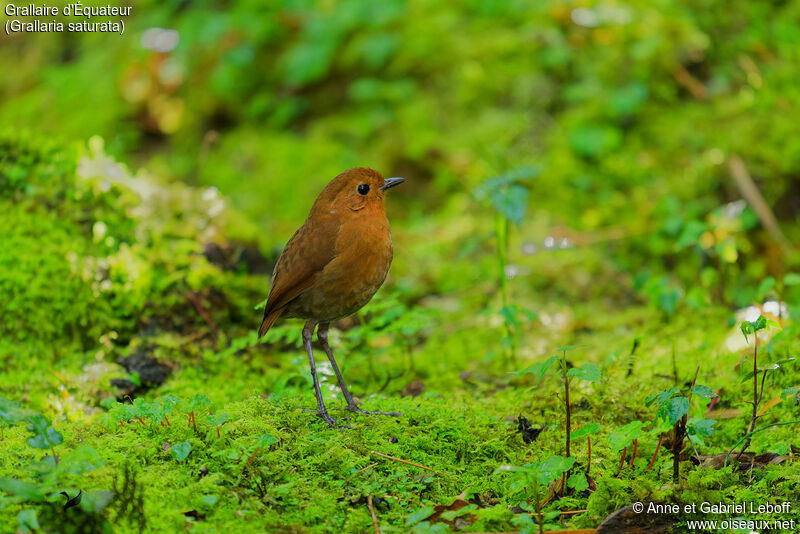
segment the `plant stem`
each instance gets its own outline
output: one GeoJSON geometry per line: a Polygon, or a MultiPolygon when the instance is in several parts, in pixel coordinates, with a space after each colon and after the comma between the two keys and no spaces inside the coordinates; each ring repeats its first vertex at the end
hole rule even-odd
{"type": "MultiPolygon", "coordinates": [[[[571,437],[571,410],[569,392],[569,379],[567,373],[566,351],[562,351],[561,365],[563,373],[565,393],[565,429],[566,433],[565,442],[565,455],[567,459],[571,457],[570,439],[571,437]]],[[[570,470],[566,471],[564,481],[570,476],[570,470]]],[[[564,490],[564,485],[562,485],[562,493],[564,490]]]]}
{"type": "MultiPolygon", "coordinates": [[[[727,466],[728,459],[730,455],[740,443],[742,443],[745,439],[749,439],[752,435],[772,427],[796,424],[800,423],[800,420],[792,420],[794,421],[776,423],[770,424],[752,431],[747,434],[740,439],[727,453],[722,467],[727,466]]],[[[740,452],[737,459],[741,454],[740,452]]]]}
{"type": "MultiPolygon", "coordinates": [[[[497,246],[497,251],[501,297],[502,307],[505,308],[509,305],[509,300],[507,286],[507,278],[505,273],[507,262],[509,242],[509,220],[501,214],[497,214],[495,219],[497,246]]],[[[504,319],[504,323],[505,335],[510,342],[508,347],[507,356],[510,362],[516,361],[516,342],[513,336],[514,333],[508,320],[504,319]]]]}
{"type": "Polygon", "coordinates": [[[544,534],[543,525],[543,516],[541,510],[542,506],[541,501],[539,490],[539,485],[538,481],[534,481],[534,495],[536,502],[536,506],[537,520],[539,528],[539,534],[544,534]]]}
{"type": "Polygon", "coordinates": [[[627,451],[627,447],[625,447],[622,452],[622,456],[618,470],[614,477],[615,479],[620,474],[625,462],[627,451]]]}
{"type": "Polygon", "coordinates": [[[633,446],[634,446],[632,455],[630,461],[630,467],[633,468],[634,466],[634,460],[636,459],[638,450],[638,439],[634,439],[633,442],[633,446]]]}
{"type": "Polygon", "coordinates": [[[590,436],[587,436],[588,455],[586,475],[588,476],[590,472],[591,464],[591,440],[590,436]]]}
{"type": "Polygon", "coordinates": [[[660,435],[658,443],[651,460],[647,470],[648,473],[652,468],[657,457],[657,455],[663,441],[664,435],[663,431],[660,435]]]}
{"type": "MultiPolygon", "coordinates": [[[[758,392],[758,370],[757,361],[758,339],[758,334],[757,330],[754,334],[755,341],[754,344],[754,361],[753,366],[754,370],[753,383],[753,406],[751,420],[746,432],[746,438],[747,440],[737,456],[737,460],[741,456],[750,445],[751,441],[750,437],[755,426],[758,416],[758,406],[760,402],[760,398],[758,392]]],[[[764,376],[766,376],[766,371],[764,371],[764,376]]]]}

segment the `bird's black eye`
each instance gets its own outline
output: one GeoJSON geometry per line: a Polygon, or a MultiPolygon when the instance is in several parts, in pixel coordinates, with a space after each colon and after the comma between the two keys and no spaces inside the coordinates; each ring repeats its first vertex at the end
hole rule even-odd
{"type": "Polygon", "coordinates": [[[368,184],[360,184],[357,189],[358,193],[362,195],[367,195],[370,190],[370,188],[368,184]]]}

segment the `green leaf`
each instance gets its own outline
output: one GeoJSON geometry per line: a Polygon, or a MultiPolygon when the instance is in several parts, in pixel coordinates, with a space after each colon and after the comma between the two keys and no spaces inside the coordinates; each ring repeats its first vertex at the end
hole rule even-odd
{"type": "Polygon", "coordinates": [[[692,389],[692,394],[702,398],[710,399],[718,396],[710,388],[704,385],[695,385],[692,389]]]}
{"type": "Polygon", "coordinates": [[[407,517],[405,525],[410,526],[415,524],[430,516],[434,513],[434,507],[427,507],[421,509],[407,517]]]}
{"type": "Polygon", "coordinates": [[[27,509],[20,512],[17,516],[17,520],[23,532],[31,532],[37,530],[41,528],[37,518],[37,514],[36,510],[32,509],[27,509]]]}
{"type": "Polygon", "coordinates": [[[24,420],[30,414],[25,411],[19,403],[0,397],[0,420],[6,424],[11,425],[24,420]]]}
{"type": "Polygon", "coordinates": [[[45,495],[40,489],[38,485],[33,484],[10,478],[0,478],[0,490],[2,490],[22,498],[27,501],[36,502],[40,502],[45,500],[45,495]]]}
{"type": "Polygon", "coordinates": [[[641,430],[644,424],[642,421],[632,421],[609,436],[609,445],[613,451],[618,451],[629,446],[633,440],[638,438],[641,434],[641,430]]]}
{"type": "Polygon", "coordinates": [[[679,390],[675,388],[669,388],[671,389],[662,392],[650,395],[645,399],[645,404],[648,406],[655,403],[657,406],[661,406],[667,402],[676,395],[680,394],[679,390]]]}
{"type": "Polygon", "coordinates": [[[758,288],[757,293],[759,298],[763,298],[767,293],[769,291],[775,286],[776,282],[775,277],[768,277],[763,279],[758,288]]]}
{"type": "Polygon", "coordinates": [[[198,410],[203,407],[213,404],[211,400],[207,395],[203,394],[196,394],[187,401],[187,406],[190,411],[198,410]]]}
{"type": "Polygon", "coordinates": [[[718,421],[710,419],[698,419],[694,418],[687,423],[687,434],[690,440],[695,444],[704,445],[702,438],[712,436],[714,432],[714,426],[718,421]]]}
{"type": "Polygon", "coordinates": [[[512,373],[519,375],[529,374],[533,374],[538,376],[537,385],[540,383],[543,377],[552,364],[556,361],[560,359],[558,356],[554,356],[543,362],[538,362],[531,365],[525,369],[512,373]]]}
{"type": "Polygon", "coordinates": [[[545,485],[558,478],[565,472],[569,470],[575,462],[575,457],[565,458],[563,456],[553,455],[543,462],[534,464],[530,464],[530,470],[537,481],[541,484],[545,485]]]}
{"type": "Polygon", "coordinates": [[[28,422],[27,429],[35,435],[27,439],[27,443],[32,447],[42,449],[48,449],[63,442],[63,438],[60,433],[50,426],[50,422],[43,415],[37,414],[27,418],[28,422]]]}
{"type": "Polygon", "coordinates": [[[586,490],[589,486],[587,481],[586,476],[583,471],[577,471],[572,473],[567,480],[567,486],[574,489],[579,492],[586,490]]]}
{"type": "Polygon", "coordinates": [[[278,439],[273,436],[269,434],[263,434],[258,437],[257,446],[262,449],[265,449],[269,447],[273,444],[278,442],[278,439]]]}
{"type": "Polygon", "coordinates": [[[679,397],[674,397],[662,405],[657,412],[656,417],[667,421],[671,424],[674,424],[689,412],[689,400],[685,397],[681,396],[679,397]]]}
{"type": "Polygon", "coordinates": [[[579,367],[570,369],[567,373],[568,376],[573,376],[580,379],[592,382],[601,380],[602,375],[600,369],[596,364],[586,363],[579,367]]]}
{"type": "Polygon", "coordinates": [[[580,438],[586,437],[595,433],[600,429],[600,425],[597,423],[588,423],[580,428],[575,430],[569,435],[572,440],[582,439],[580,438]]]}
{"type": "Polygon", "coordinates": [[[183,442],[181,443],[175,444],[170,447],[170,451],[173,457],[179,462],[183,462],[187,458],[190,453],[192,448],[191,443],[187,442],[183,442]]]}
{"type": "Polygon", "coordinates": [[[800,273],[789,273],[784,276],[783,283],[787,286],[800,285],[800,273]]]}
{"type": "Polygon", "coordinates": [[[228,414],[220,412],[214,414],[209,414],[206,418],[206,423],[217,426],[221,425],[227,422],[229,418],[228,414]]]}

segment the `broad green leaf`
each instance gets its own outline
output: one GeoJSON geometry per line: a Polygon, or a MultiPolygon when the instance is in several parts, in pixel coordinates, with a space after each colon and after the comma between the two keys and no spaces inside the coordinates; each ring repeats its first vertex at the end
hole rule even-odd
{"type": "Polygon", "coordinates": [[[662,404],[657,413],[656,417],[670,422],[670,424],[674,424],[689,412],[689,400],[685,397],[681,396],[671,398],[667,403],[662,404]]]}
{"type": "Polygon", "coordinates": [[[618,430],[612,433],[609,437],[609,445],[613,451],[618,451],[629,446],[633,440],[638,438],[641,434],[641,430],[644,424],[642,421],[632,421],[618,430]]]}
{"type": "Polygon", "coordinates": [[[712,436],[714,432],[714,426],[718,421],[710,419],[698,419],[694,418],[687,423],[687,434],[690,440],[695,444],[704,445],[702,438],[712,436]]]}
{"type": "Polygon", "coordinates": [[[578,429],[571,432],[570,436],[572,440],[582,439],[580,438],[586,437],[595,433],[600,429],[600,425],[597,423],[590,423],[583,426],[578,429]]]}
{"type": "Polygon", "coordinates": [[[192,448],[191,443],[187,442],[183,442],[181,443],[175,444],[170,447],[170,451],[172,455],[178,462],[182,462],[187,458],[190,453],[192,448]]]}
{"type": "Polygon", "coordinates": [[[659,406],[663,405],[676,395],[680,394],[679,390],[675,388],[669,388],[671,389],[662,392],[650,395],[645,399],[645,404],[648,406],[652,404],[659,406]]]}
{"type": "Polygon", "coordinates": [[[38,485],[29,483],[15,479],[7,478],[0,478],[0,490],[2,490],[22,498],[27,501],[40,502],[45,499],[45,495],[40,489],[38,485]]]}
{"type": "Polygon", "coordinates": [[[267,448],[273,444],[278,442],[278,439],[273,436],[269,434],[263,434],[258,437],[257,446],[263,449],[267,448]]]}
{"type": "Polygon", "coordinates": [[[695,385],[692,389],[692,394],[702,398],[710,399],[718,396],[710,388],[704,385],[695,385]]]}
{"type": "Polygon", "coordinates": [[[771,290],[775,286],[776,282],[775,277],[768,277],[763,279],[758,288],[757,293],[762,299],[770,289],[771,290]]]}
{"type": "Polygon", "coordinates": [[[62,443],[63,438],[60,433],[50,426],[50,422],[42,415],[37,414],[27,418],[28,422],[27,429],[35,435],[27,439],[27,443],[32,447],[42,449],[47,449],[62,443]]]}
{"type": "Polygon", "coordinates": [[[800,285],[800,273],[789,273],[784,276],[783,282],[785,286],[789,286],[796,285],[800,285]]]}
{"type": "Polygon", "coordinates": [[[583,471],[577,471],[572,473],[567,480],[567,486],[574,489],[579,492],[585,490],[589,487],[588,482],[585,475],[583,471]]]}
{"type": "Polygon", "coordinates": [[[586,363],[579,367],[570,369],[567,373],[568,376],[573,376],[580,379],[588,381],[599,381],[602,376],[600,369],[596,364],[586,363]]]}
{"type": "Polygon", "coordinates": [[[17,520],[20,527],[22,532],[30,532],[39,530],[41,528],[37,516],[36,510],[32,509],[27,509],[20,512],[17,516],[17,520]]]}
{"type": "Polygon", "coordinates": [[[562,456],[552,455],[546,460],[540,463],[530,465],[531,471],[535,479],[541,484],[545,485],[558,478],[565,472],[570,469],[575,462],[575,457],[565,458],[562,456]]]}
{"type": "Polygon", "coordinates": [[[538,376],[537,385],[540,383],[543,377],[552,364],[556,361],[559,360],[559,356],[554,356],[543,362],[538,362],[531,365],[525,369],[513,373],[518,375],[529,374],[533,374],[538,376]]]}

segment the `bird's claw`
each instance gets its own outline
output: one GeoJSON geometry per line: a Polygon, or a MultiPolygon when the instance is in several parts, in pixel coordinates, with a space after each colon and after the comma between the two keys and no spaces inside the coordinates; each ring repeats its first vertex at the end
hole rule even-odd
{"type": "Polygon", "coordinates": [[[332,428],[341,430],[345,428],[352,428],[350,426],[338,423],[334,418],[329,415],[327,411],[323,411],[310,409],[306,408],[301,408],[305,411],[309,411],[317,415],[324,421],[332,428]]]}
{"type": "Polygon", "coordinates": [[[367,411],[361,408],[355,404],[351,404],[344,408],[348,411],[355,413],[359,413],[367,415],[374,415],[394,417],[402,417],[403,413],[395,412],[367,411]]]}

